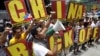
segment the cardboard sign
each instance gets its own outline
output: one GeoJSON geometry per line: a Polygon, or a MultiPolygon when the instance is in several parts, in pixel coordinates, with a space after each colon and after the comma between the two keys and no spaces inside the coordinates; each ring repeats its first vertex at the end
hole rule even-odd
{"type": "MultiPolygon", "coordinates": [[[[27,11],[24,1],[25,0],[13,0],[9,1],[5,1],[5,5],[7,10],[8,10],[9,15],[11,19],[12,24],[19,23],[26,22],[26,19],[24,18],[28,12],[27,11]]],[[[42,0],[28,0],[29,2],[29,6],[30,4],[29,8],[30,6],[32,16],[36,19],[39,20],[44,18],[48,16],[47,15],[44,5],[44,1],[42,0]]],[[[30,21],[28,20],[27,20],[28,22],[30,21]]]]}
{"type": "Polygon", "coordinates": [[[97,27],[96,26],[93,30],[93,39],[96,39],[98,36],[98,34],[99,30],[98,32],[99,28],[97,27]]]}
{"type": "Polygon", "coordinates": [[[20,23],[24,22],[25,19],[24,18],[25,14],[26,16],[27,11],[25,5],[24,0],[13,0],[9,1],[5,1],[5,5],[10,17],[12,24],[20,23]]]}
{"type": "Polygon", "coordinates": [[[86,28],[86,40],[84,41],[88,41],[90,38],[91,34],[92,35],[91,31],[92,33],[92,28],[86,28]]]}
{"type": "Polygon", "coordinates": [[[79,44],[82,44],[90,39],[90,36],[93,38],[91,39],[95,39],[93,40],[98,39],[96,38],[100,35],[98,35],[99,33],[98,29],[99,31],[99,27],[95,27],[94,29],[90,28],[85,28],[87,29],[83,28],[85,29],[80,29],[79,36],[79,44]]]}
{"type": "MultiPolygon", "coordinates": [[[[32,53],[33,48],[32,50],[32,43],[27,43],[26,41],[22,40],[22,41],[7,47],[6,50],[9,55],[10,56],[16,56],[14,55],[19,56],[29,56],[30,52],[31,54],[31,56],[34,56],[34,50],[32,53]]],[[[64,32],[64,36],[59,38],[57,41],[58,45],[58,52],[62,50],[63,47],[68,48],[74,44],[74,34],[73,30],[73,29],[66,32],[64,32]],[[64,43],[64,44],[63,45],[63,43],[64,43]]],[[[95,27],[93,31],[92,28],[88,28],[80,29],[79,36],[78,40],[79,38],[79,42],[77,43],[82,44],[85,42],[89,40],[91,33],[91,29],[93,33],[92,36],[92,37],[94,40],[99,36],[100,32],[100,29],[98,32],[98,28],[99,30],[100,28],[96,27],[95,27]]],[[[48,45],[50,46],[48,46],[50,50],[53,50],[54,46],[54,37],[52,36],[48,38],[48,45]]]]}
{"type": "Polygon", "coordinates": [[[51,0],[52,8],[52,10],[56,12],[53,16],[53,18],[58,19],[62,19],[66,18],[66,7],[65,0],[51,0]]]}
{"type": "MultiPolygon", "coordinates": [[[[30,51],[33,49],[29,49],[32,47],[32,43],[28,43],[24,40],[22,40],[22,41],[13,45],[7,47],[6,50],[9,56],[30,56],[30,52],[31,53],[30,51]],[[30,48],[30,46],[31,46],[31,47],[30,48]]],[[[33,52],[31,55],[32,56],[34,56],[33,52]]]]}
{"type": "Polygon", "coordinates": [[[69,6],[67,13],[67,18],[65,19],[70,20],[77,20],[82,18],[84,9],[84,5],[75,3],[70,3],[69,6]]]}
{"type": "MultiPolygon", "coordinates": [[[[65,48],[71,47],[69,46],[73,45],[73,30],[71,30],[69,31],[64,33],[64,37],[60,37],[57,42],[58,42],[58,51],[62,51],[61,50],[64,45],[65,48]],[[62,44],[62,42],[64,42],[63,46],[62,44]]],[[[54,44],[54,37],[52,36],[48,39],[49,49],[52,50],[53,50],[54,44]]]]}
{"type": "Polygon", "coordinates": [[[31,9],[31,13],[34,18],[38,20],[41,19],[45,18],[46,16],[47,18],[47,15],[44,4],[44,0],[28,0],[29,2],[30,7],[31,9]]]}
{"type": "MultiPolygon", "coordinates": [[[[93,39],[97,39],[98,35],[99,37],[100,31],[99,33],[100,29],[100,28],[96,27],[94,29],[90,28],[86,28],[80,29],[78,35],[79,35],[78,39],[78,43],[79,45],[82,44],[90,39],[90,37],[91,35],[93,39]],[[92,32],[94,33],[91,33],[92,32]]],[[[58,41],[59,45],[58,43],[58,51],[62,51],[60,50],[64,47],[63,46],[66,48],[68,48],[74,44],[74,33],[73,29],[71,30],[70,30],[66,32],[64,32],[64,37],[61,37],[58,41]],[[61,44],[64,43],[64,45],[61,44]]],[[[52,36],[49,38],[48,39],[49,48],[52,50],[54,46],[54,37],[52,36]]]]}
{"type": "Polygon", "coordinates": [[[69,30],[68,32],[64,33],[64,39],[65,43],[64,41],[65,45],[65,48],[67,48],[71,46],[72,44],[73,46],[73,38],[74,34],[73,36],[73,30],[69,30]]]}
{"type": "MultiPolygon", "coordinates": [[[[54,37],[52,35],[51,37],[49,37],[48,41],[50,51],[51,50],[53,50],[54,46],[54,37]]],[[[62,38],[60,38],[57,40],[58,46],[58,50],[59,52],[62,48],[62,38]]]]}
{"type": "Polygon", "coordinates": [[[86,29],[81,29],[79,32],[79,43],[81,43],[81,44],[85,42],[86,38],[86,29]]]}

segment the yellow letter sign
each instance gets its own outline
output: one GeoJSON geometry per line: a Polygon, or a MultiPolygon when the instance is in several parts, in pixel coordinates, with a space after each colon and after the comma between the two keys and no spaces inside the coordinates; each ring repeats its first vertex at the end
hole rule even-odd
{"type": "Polygon", "coordinates": [[[7,9],[11,19],[11,21],[13,24],[16,23],[20,23],[24,21],[24,17],[27,11],[23,0],[13,0],[9,1],[6,1],[5,3],[6,9],[7,9]]]}
{"type": "Polygon", "coordinates": [[[65,0],[51,0],[52,6],[52,10],[56,12],[53,16],[53,18],[57,19],[61,19],[66,18],[66,9],[65,0]]]}
{"type": "MultiPolygon", "coordinates": [[[[48,41],[50,50],[53,50],[54,46],[54,37],[52,35],[51,38],[50,36],[48,40],[50,41],[48,41]]],[[[58,46],[58,50],[59,52],[62,48],[62,38],[60,38],[57,40],[58,46]]]]}
{"type": "Polygon", "coordinates": [[[93,39],[95,39],[99,36],[97,35],[98,33],[98,29],[100,28],[96,27],[93,29],[93,39]]]}
{"type": "Polygon", "coordinates": [[[64,34],[64,39],[65,43],[64,41],[65,44],[66,49],[67,48],[71,46],[73,43],[73,30],[71,30],[65,33],[64,34]]]}
{"type": "Polygon", "coordinates": [[[29,2],[31,9],[32,15],[34,18],[38,20],[42,17],[43,18],[47,16],[46,13],[44,6],[43,0],[29,0],[29,2]]]}
{"type": "Polygon", "coordinates": [[[79,43],[81,44],[85,42],[86,34],[86,30],[85,29],[81,29],[79,33],[79,43]]]}
{"type": "MultiPolygon", "coordinates": [[[[27,47],[27,42],[26,41],[22,41],[13,45],[9,46],[6,48],[9,55],[10,56],[29,56],[30,55],[29,52],[30,54],[29,50],[30,52],[28,45],[27,47]]],[[[30,44],[29,46],[31,46],[30,44]]],[[[32,50],[32,49],[31,48],[31,50],[32,50]]],[[[31,56],[32,56],[32,55],[31,54],[31,56]]]]}
{"type": "Polygon", "coordinates": [[[81,19],[83,14],[84,6],[79,4],[74,3],[70,3],[69,6],[67,17],[68,21],[69,20],[77,19],[75,20],[80,19],[81,19]]]}

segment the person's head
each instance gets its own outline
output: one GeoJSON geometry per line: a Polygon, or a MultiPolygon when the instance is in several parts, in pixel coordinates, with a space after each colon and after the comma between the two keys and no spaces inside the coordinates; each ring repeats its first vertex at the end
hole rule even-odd
{"type": "Polygon", "coordinates": [[[100,15],[98,18],[99,22],[100,20],[100,15]]]}
{"type": "Polygon", "coordinates": [[[85,17],[85,18],[88,22],[89,18],[89,17],[85,17]]]}
{"type": "Polygon", "coordinates": [[[98,18],[92,18],[95,24],[96,24],[98,20],[96,19],[98,18]]]}
{"type": "Polygon", "coordinates": [[[76,23],[76,26],[79,26],[80,24],[78,20],[76,23]]]}
{"type": "Polygon", "coordinates": [[[14,35],[17,34],[21,34],[23,32],[22,27],[21,25],[16,25],[12,27],[12,30],[14,35]]]}
{"type": "Polygon", "coordinates": [[[82,19],[79,20],[80,25],[83,25],[84,24],[84,20],[82,19]]]}
{"type": "Polygon", "coordinates": [[[42,31],[42,27],[39,25],[35,25],[31,31],[32,36],[37,39],[40,39],[42,37],[40,33],[42,31]]]}

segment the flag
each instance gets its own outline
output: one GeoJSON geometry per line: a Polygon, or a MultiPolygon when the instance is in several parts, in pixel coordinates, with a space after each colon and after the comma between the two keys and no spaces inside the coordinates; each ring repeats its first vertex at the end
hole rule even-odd
{"type": "Polygon", "coordinates": [[[24,17],[24,21],[31,21],[32,19],[32,18],[31,14],[27,13],[24,17]]]}

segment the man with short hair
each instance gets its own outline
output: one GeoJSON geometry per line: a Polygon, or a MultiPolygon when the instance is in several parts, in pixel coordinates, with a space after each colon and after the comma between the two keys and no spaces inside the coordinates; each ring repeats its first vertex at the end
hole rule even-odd
{"type": "Polygon", "coordinates": [[[5,46],[6,38],[10,30],[10,28],[6,27],[5,28],[4,32],[0,32],[0,56],[7,56],[6,52],[2,49],[5,48],[5,46]]]}

